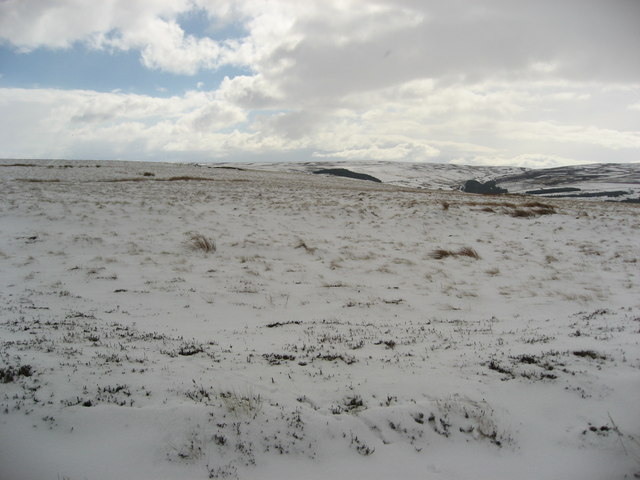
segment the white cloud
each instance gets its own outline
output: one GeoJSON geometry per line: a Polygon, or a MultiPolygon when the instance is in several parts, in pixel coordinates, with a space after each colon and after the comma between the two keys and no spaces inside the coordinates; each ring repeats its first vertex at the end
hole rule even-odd
{"type": "MultiPolygon", "coordinates": [[[[86,91],[37,90],[32,89],[0,89],[0,111],[18,112],[10,117],[2,115],[0,141],[3,146],[2,157],[73,157],[75,151],[80,147],[84,153],[88,144],[95,144],[95,156],[101,158],[120,157],[130,149],[130,156],[156,154],[178,138],[191,139],[198,136],[210,136],[219,130],[232,128],[246,119],[244,111],[229,103],[216,99],[213,93],[191,91],[180,97],[163,98],[117,93],[101,93],[86,91]]],[[[185,150],[189,150],[188,142],[184,142],[185,150]]]]}
{"type": "Polygon", "coordinates": [[[480,5],[473,0],[343,0],[266,2],[262,0],[105,0],[98,2],[27,0],[0,0],[0,40],[24,51],[40,48],[67,48],[79,42],[90,48],[138,51],[144,67],[186,75],[227,65],[242,67],[246,74],[225,78],[215,90],[207,92],[199,82],[195,90],[178,97],[160,98],[112,92],[0,89],[0,156],[69,156],[95,148],[96,156],[123,155],[128,151],[151,156],[168,152],[208,156],[268,152],[312,152],[318,158],[410,160],[414,161],[517,162],[528,165],[551,165],[559,162],[628,161],[640,157],[640,133],[637,128],[639,65],[630,46],[640,44],[640,32],[634,20],[640,13],[640,2],[621,0],[568,0],[564,2],[520,2],[491,0],[480,5]],[[200,8],[211,20],[210,33],[224,26],[239,24],[240,38],[215,38],[183,30],[181,16],[200,8]]]}
{"type": "Polygon", "coordinates": [[[585,125],[560,125],[550,122],[528,122],[526,123],[503,124],[504,136],[510,139],[557,143],[576,143],[601,146],[612,150],[627,149],[640,149],[640,131],[622,131],[585,125]]]}
{"type": "Polygon", "coordinates": [[[392,144],[394,145],[384,146],[373,145],[367,148],[358,148],[346,149],[341,151],[326,153],[315,152],[312,157],[319,158],[325,158],[351,160],[373,160],[423,162],[430,158],[437,157],[440,151],[428,145],[412,144],[392,144]]]}
{"type": "Polygon", "coordinates": [[[7,0],[0,3],[0,31],[3,38],[21,49],[26,51],[41,47],[50,48],[67,48],[75,42],[85,42],[96,45],[106,42],[114,32],[133,32],[144,28],[145,24],[155,18],[171,18],[190,9],[190,2],[186,0],[105,0],[98,2],[81,2],[73,0],[61,0],[54,2],[46,0],[7,0]]]}
{"type": "Polygon", "coordinates": [[[587,163],[593,163],[555,155],[535,154],[523,154],[512,157],[506,157],[497,155],[493,156],[477,156],[469,158],[460,158],[452,160],[450,163],[454,164],[478,166],[516,166],[535,169],[548,168],[570,165],[581,165],[587,163]]]}

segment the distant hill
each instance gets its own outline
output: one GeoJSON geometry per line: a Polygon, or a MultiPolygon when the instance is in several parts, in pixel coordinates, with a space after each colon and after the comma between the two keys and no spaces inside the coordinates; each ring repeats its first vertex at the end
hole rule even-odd
{"type": "Polygon", "coordinates": [[[523,193],[548,197],[586,198],[611,199],[627,201],[640,198],[640,163],[631,164],[597,164],[561,167],[537,170],[530,170],[517,174],[500,176],[495,179],[497,184],[513,193],[523,193]]]}
{"type": "Polygon", "coordinates": [[[519,167],[489,166],[472,166],[445,164],[378,161],[360,162],[298,162],[262,163],[241,164],[246,168],[263,170],[312,173],[319,170],[354,170],[364,175],[368,175],[388,184],[414,188],[453,190],[461,189],[469,179],[484,183],[495,180],[497,187],[507,189],[509,193],[528,194],[538,196],[576,197],[623,201],[640,198],[640,163],[624,164],[594,164],[541,169],[530,169],[519,167]]]}

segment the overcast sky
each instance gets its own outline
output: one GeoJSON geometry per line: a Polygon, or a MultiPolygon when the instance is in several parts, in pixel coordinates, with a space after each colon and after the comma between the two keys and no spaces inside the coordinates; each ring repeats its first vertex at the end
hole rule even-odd
{"type": "Polygon", "coordinates": [[[0,157],[182,161],[383,160],[546,167],[579,163],[640,161],[640,0],[304,0],[0,0],[0,157]]]}

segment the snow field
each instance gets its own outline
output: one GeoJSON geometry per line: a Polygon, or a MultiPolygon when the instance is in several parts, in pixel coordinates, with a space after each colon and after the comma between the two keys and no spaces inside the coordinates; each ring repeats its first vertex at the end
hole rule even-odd
{"type": "Polygon", "coordinates": [[[526,197],[477,197],[454,192],[413,190],[343,179],[288,173],[208,169],[185,165],[106,163],[2,168],[0,267],[2,274],[0,333],[0,468],[5,478],[348,478],[358,474],[373,478],[632,478],[640,469],[640,419],[636,401],[640,392],[639,210],[632,205],[542,199],[542,207],[526,197]],[[193,233],[213,241],[216,251],[205,252],[191,247],[193,233]],[[438,249],[454,253],[444,258],[433,258],[438,249]],[[478,258],[458,253],[471,248],[478,258]]]}

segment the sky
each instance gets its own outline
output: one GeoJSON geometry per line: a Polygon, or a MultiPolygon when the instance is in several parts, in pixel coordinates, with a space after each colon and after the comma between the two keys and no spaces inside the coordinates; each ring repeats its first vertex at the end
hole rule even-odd
{"type": "Polygon", "coordinates": [[[378,160],[489,165],[512,165],[539,168],[599,162],[640,162],[640,0],[248,0],[0,0],[0,158],[45,158],[207,162],[262,161],[378,160]]]}

